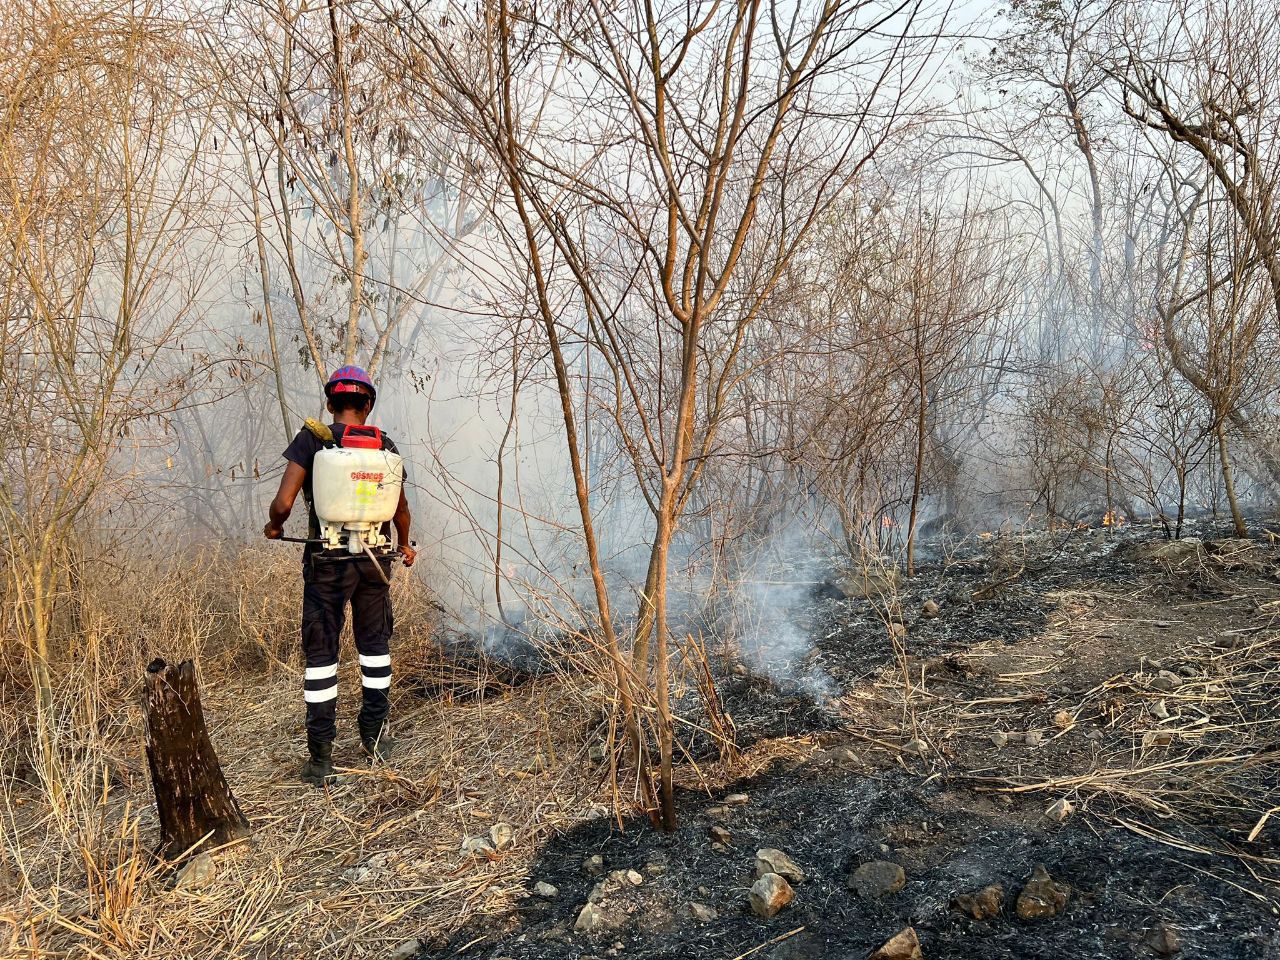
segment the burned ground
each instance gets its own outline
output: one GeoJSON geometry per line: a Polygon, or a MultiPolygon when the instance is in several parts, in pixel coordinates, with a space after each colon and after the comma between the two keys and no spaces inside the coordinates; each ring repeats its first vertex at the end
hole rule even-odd
{"type": "Polygon", "coordinates": [[[681,827],[671,835],[599,817],[549,840],[528,868],[528,881],[557,887],[555,897],[528,896],[507,916],[478,918],[425,955],[529,958],[862,957],[904,926],[915,926],[926,957],[1155,957],[1149,938],[1159,922],[1177,931],[1184,956],[1248,958],[1280,957],[1277,825],[1263,816],[1279,803],[1280,744],[1277,552],[1265,531],[1252,541],[1218,540],[1166,544],[1137,529],[1121,534],[1086,531],[982,545],[871,598],[818,596],[806,613],[816,666],[836,681],[840,694],[822,707],[803,703],[794,688],[725,668],[718,687],[740,730],[761,747],[756,774],[729,782],[713,795],[687,790],[681,827]],[[747,905],[758,848],[781,848],[806,871],[794,903],[769,921],[753,915],[747,905]],[[1037,863],[1073,892],[1057,917],[1022,920],[1013,901],[1037,863]],[[597,896],[615,920],[603,933],[575,931],[575,922],[600,878],[583,867],[596,854],[606,872],[636,870],[644,883],[597,896]],[[900,893],[863,900],[846,885],[851,868],[874,859],[898,863],[908,878],[900,893]],[[951,907],[952,898],[992,884],[1003,885],[1005,909],[993,920],[975,921],[951,907]],[[1064,823],[1045,815],[1055,800],[1071,805],[1064,823]],[[724,794],[748,794],[746,804],[725,806],[724,794]],[[934,618],[919,613],[928,598],[940,604],[934,618]],[[904,637],[893,643],[894,620],[904,621],[904,637]]]}
{"type": "Polygon", "coordinates": [[[536,958],[859,958],[907,923],[918,931],[925,957],[1152,957],[1145,938],[1160,920],[1177,929],[1185,957],[1277,958],[1280,772],[1280,553],[1261,529],[1250,542],[1217,539],[1222,531],[1196,529],[1202,540],[1168,544],[1150,530],[1068,532],[982,539],[878,593],[807,596],[794,612],[812,642],[795,670],[770,677],[731,657],[710,659],[717,690],[737,729],[741,755],[723,760],[713,737],[685,738],[679,829],[671,835],[610,817],[611,788],[597,752],[609,686],[553,661],[502,662],[443,642],[406,615],[398,642],[394,763],[367,768],[351,735],[360,677],[350,657],[341,669],[339,782],[320,792],[295,781],[303,744],[296,675],[285,663],[264,673],[207,670],[204,707],[225,773],[254,830],[252,839],[217,854],[216,875],[193,888],[175,884],[173,868],[146,855],[158,834],[138,717],[126,713],[103,746],[109,779],[86,777],[93,816],[71,847],[58,842],[57,820],[26,781],[9,783],[26,885],[0,883],[0,954],[20,956],[187,957],[536,958]],[[793,903],[767,922],[746,908],[757,849],[780,848],[807,872],[793,903]],[[637,870],[641,885],[603,892],[618,928],[594,934],[573,929],[599,878],[582,869],[597,854],[605,872],[637,870]],[[1037,863],[1074,892],[1060,916],[1020,920],[1013,901],[1037,863]],[[851,866],[873,858],[902,865],[906,886],[882,900],[861,900],[845,886],[851,866]],[[1005,888],[1004,912],[977,922],[950,908],[951,898],[997,882],[1005,888]],[[512,829],[510,846],[476,857],[459,848],[504,823],[512,829]],[[795,677],[828,679],[829,698],[818,704],[795,677]],[[1061,800],[1075,808],[1062,824],[1045,816],[1061,800]],[[558,888],[552,897],[534,894],[538,882],[558,888]]]}

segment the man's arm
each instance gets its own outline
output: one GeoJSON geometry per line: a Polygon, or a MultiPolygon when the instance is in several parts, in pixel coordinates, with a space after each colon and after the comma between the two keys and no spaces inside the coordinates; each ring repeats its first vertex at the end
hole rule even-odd
{"type": "Polygon", "coordinates": [[[269,507],[269,519],[264,528],[264,535],[270,539],[279,539],[283,534],[283,526],[289,517],[297,497],[305,482],[307,471],[295,462],[288,461],[277,492],[269,507]]]}
{"type": "Polygon", "coordinates": [[[399,546],[405,567],[412,566],[416,558],[416,551],[410,543],[411,514],[406,495],[402,486],[399,502],[393,520],[399,546]]]}

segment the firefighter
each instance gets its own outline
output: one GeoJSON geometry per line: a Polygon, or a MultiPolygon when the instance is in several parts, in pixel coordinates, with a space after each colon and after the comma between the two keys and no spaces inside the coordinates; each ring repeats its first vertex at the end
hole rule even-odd
{"type": "MultiPolygon", "coordinates": [[[[300,773],[303,780],[318,787],[334,774],[333,746],[337,736],[336,710],[339,640],[349,602],[362,680],[362,703],[358,718],[359,735],[365,752],[373,762],[387,761],[394,745],[386,733],[391,677],[390,643],[394,619],[389,593],[393,554],[380,558],[381,571],[369,556],[325,549],[322,544],[308,542],[303,553],[303,606],[301,631],[305,662],[304,696],[309,757],[300,773]]],[[[326,385],[327,409],[334,419],[328,430],[312,422],[301,430],[283,453],[286,467],[264,528],[266,538],[279,539],[300,491],[305,497],[309,513],[309,540],[319,537],[319,522],[312,503],[312,468],[315,454],[329,442],[340,442],[347,425],[365,425],[376,400],[376,391],[368,373],[356,366],[344,366],[333,373],[326,385]]],[[[411,566],[417,556],[410,540],[411,513],[403,489],[392,523],[404,565],[411,566]]],[[[384,436],[383,448],[397,453],[394,443],[384,436]]]]}

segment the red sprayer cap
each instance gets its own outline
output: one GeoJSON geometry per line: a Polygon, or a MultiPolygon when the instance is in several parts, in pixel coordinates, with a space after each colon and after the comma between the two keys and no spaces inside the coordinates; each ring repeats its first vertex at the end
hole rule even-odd
{"type": "Polygon", "coordinates": [[[371,426],[348,425],[344,431],[341,441],[341,446],[345,448],[370,449],[382,450],[382,435],[379,428],[371,426]]]}

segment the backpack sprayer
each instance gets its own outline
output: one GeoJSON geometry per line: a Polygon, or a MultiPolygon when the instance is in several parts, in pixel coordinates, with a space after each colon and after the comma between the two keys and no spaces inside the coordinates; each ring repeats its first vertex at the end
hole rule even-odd
{"type": "Polygon", "coordinates": [[[309,418],[304,426],[326,446],[315,453],[311,474],[312,504],[319,526],[319,536],[314,538],[280,538],[285,540],[321,544],[327,549],[345,548],[350,555],[366,553],[386,581],[375,550],[389,547],[389,540],[382,532],[382,525],[393,519],[400,500],[404,479],[404,464],[402,456],[383,448],[383,435],[376,426],[347,425],[339,445],[328,427],[309,418]]]}
{"type": "Polygon", "coordinates": [[[328,446],[316,452],[312,472],[313,506],[320,525],[320,539],[331,550],[345,545],[349,553],[355,554],[389,546],[389,540],[381,531],[382,525],[393,518],[399,503],[404,479],[404,460],[397,454],[383,448],[383,437],[378,427],[350,425],[344,430],[340,446],[328,446]]]}

